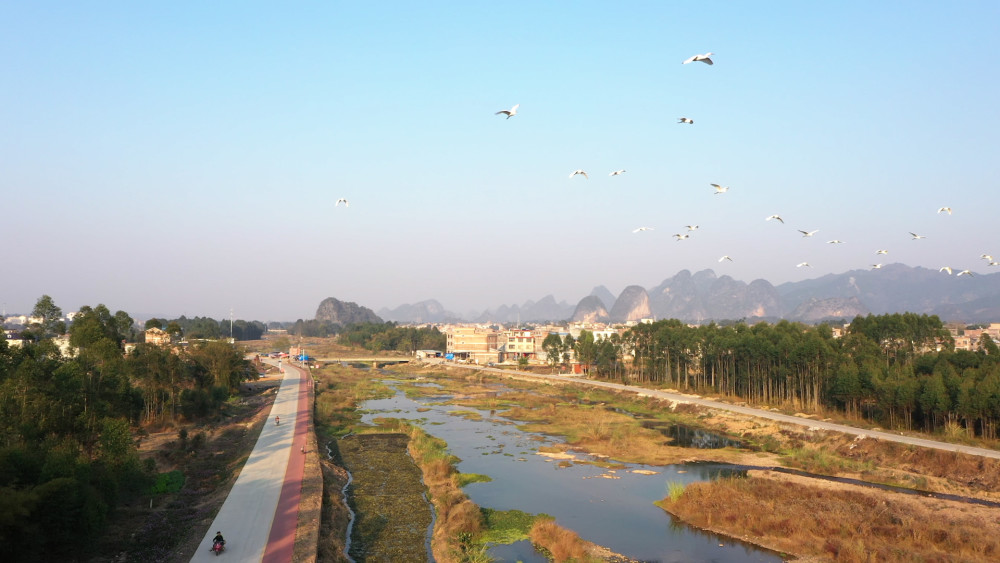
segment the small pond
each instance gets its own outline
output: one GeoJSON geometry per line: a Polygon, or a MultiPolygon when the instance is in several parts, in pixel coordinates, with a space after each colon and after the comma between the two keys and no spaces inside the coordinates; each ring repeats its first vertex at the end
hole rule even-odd
{"type": "Polygon", "coordinates": [[[738,448],[743,447],[740,442],[702,429],[668,422],[649,420],[641,420],[642,426],[659,431],[663,435],[672,439],[672,445],[679,447],[702,449],[716,449],[729,447],[738,448]]]}
{"type": "MultiPolygon", "coordinates": [[[[584,463],[567,464],[564,460],[538,453],[538,447],[558,443],[556,438],[520,431],[510,422],[490,412],[443,404],[442,397],[409,399],[401,391],[391,398],[367,401],[361,405],[364,421],[370,423],[376,417],[392,417],[413,421],[429,433],[446,441],[450,452],[462,459],[458,466],[460,472],[490,475],[492,482],[470,484],[464,489],[472,501],[482,507],[503,510],[515,509],[531,513],[546,513],[555,517],[558,524],[574,531],[582,537],[633,559],[666,562],[778,562],[782,559],[773,553],[693,529],[673,521],[672,517],[652,503],[665,497],[671,482],[688,483],[706,480],[739,471],[727,466],[706,463],[665,466],[628,464],[623,468],[610,470],[584,463]],[[480,417],[455,415],[448,412],[476,413],[480,417]]],[[[526,541],[512,545],[495,547],[490,553],[497,561],[545,561],[526,541]]],[[[576,454],[577,461],[598,461],[590,455],[576,454]]]]}

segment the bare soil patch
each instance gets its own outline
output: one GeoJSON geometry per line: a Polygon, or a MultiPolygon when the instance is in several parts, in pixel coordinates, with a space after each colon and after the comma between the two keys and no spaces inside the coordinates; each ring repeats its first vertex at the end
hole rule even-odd
{"type": "Polygon", "coordinates": [[[180,470],[186,478],[183,488],[175,493],[141,497],[126,505],[119,507],[112,516],[107,532],[98,542],[94,555],[87,560],[94,563],[115,562],[187,562],[198,547],[204,535],[221,506],[255,444],[274,399],[275,390],[263,387],[241,391],[240,395],[229,403],[217,419],[196,424],[182,424],[177,427],[148,434],[140,439],[140,457],[154,460],[158,473],[180,470]],[[183,442],[179,437],[180,428],[187,429],[188,437],[183,442]]]}

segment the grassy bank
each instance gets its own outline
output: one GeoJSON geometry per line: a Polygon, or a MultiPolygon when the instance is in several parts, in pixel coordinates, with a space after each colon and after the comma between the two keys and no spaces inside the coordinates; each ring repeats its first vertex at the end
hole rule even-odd
{"type": "Polygon", "coordinates": [[[904,495],[887,495],[862,489],[850,489],[821,486],[783,477],[779,480],[757,476],[743,479],[727,479],[687,485],[682,491],[673,490],[658,505],[690,525],[750,541],[780,551],[819,560],[844,562],[995,561],[1000,557],[1000,529],[994,509],[904,495]]]}

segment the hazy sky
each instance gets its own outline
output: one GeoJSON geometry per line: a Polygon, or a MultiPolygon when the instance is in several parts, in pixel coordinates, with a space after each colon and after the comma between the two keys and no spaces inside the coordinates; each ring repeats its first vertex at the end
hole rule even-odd
{"type": "Polygon", "coordinates": [[[266,2],[0,2],[0,211],[5,242],[0,247],[0,299],[8,313],[29,311],[40,295],[48,294],[66,311],[100,303],[134,314],[196,315],[271,320],[311,319],[320,301],[331,296],[377,309],[434,298],[457,313],[538,299],[550,293],[573,304],[601,283],[616,294],[629,284],[650,287],[680,271],[709,269],[748,282],[761,277],[775,284],[889,263],[995,272],[979,254],[1000,254],[997,213],[1000,196],[1000,2],[977,2],[266,2]],[[681,61],[711,50],[714,66],[681,61]],[[701,226],[685,241],[673,239],[688,223],[701,226]],[[521,108],[509,121],[493,113],[516,104],[521,108]],[[710,182],[731,187],[716,196],[710,182]],[[578,167],[591,176],[567,178],[578,167]],[[796,229],[820,231],[806,239],[796,229]],[[781,214],[786,224],[763,220],[781,214]]]}

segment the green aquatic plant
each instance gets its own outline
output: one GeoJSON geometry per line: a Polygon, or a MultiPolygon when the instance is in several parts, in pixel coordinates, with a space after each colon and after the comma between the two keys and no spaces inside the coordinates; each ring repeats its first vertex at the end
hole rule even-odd
{"type": "Polygon", "coordinates": [[[685,490],[685,484],[680,482],[671,481],[667,485],[667,489],[668,495],[672,502],[677,502],[683,494],[685,490]]]}
{"type": "Polygon", "coordinates": [[[455,479],[455,484],[460,488],[472,483],[483,482],[491,482],[492,478],[487,475],[471,473],[457,473],[455,479]]]}

